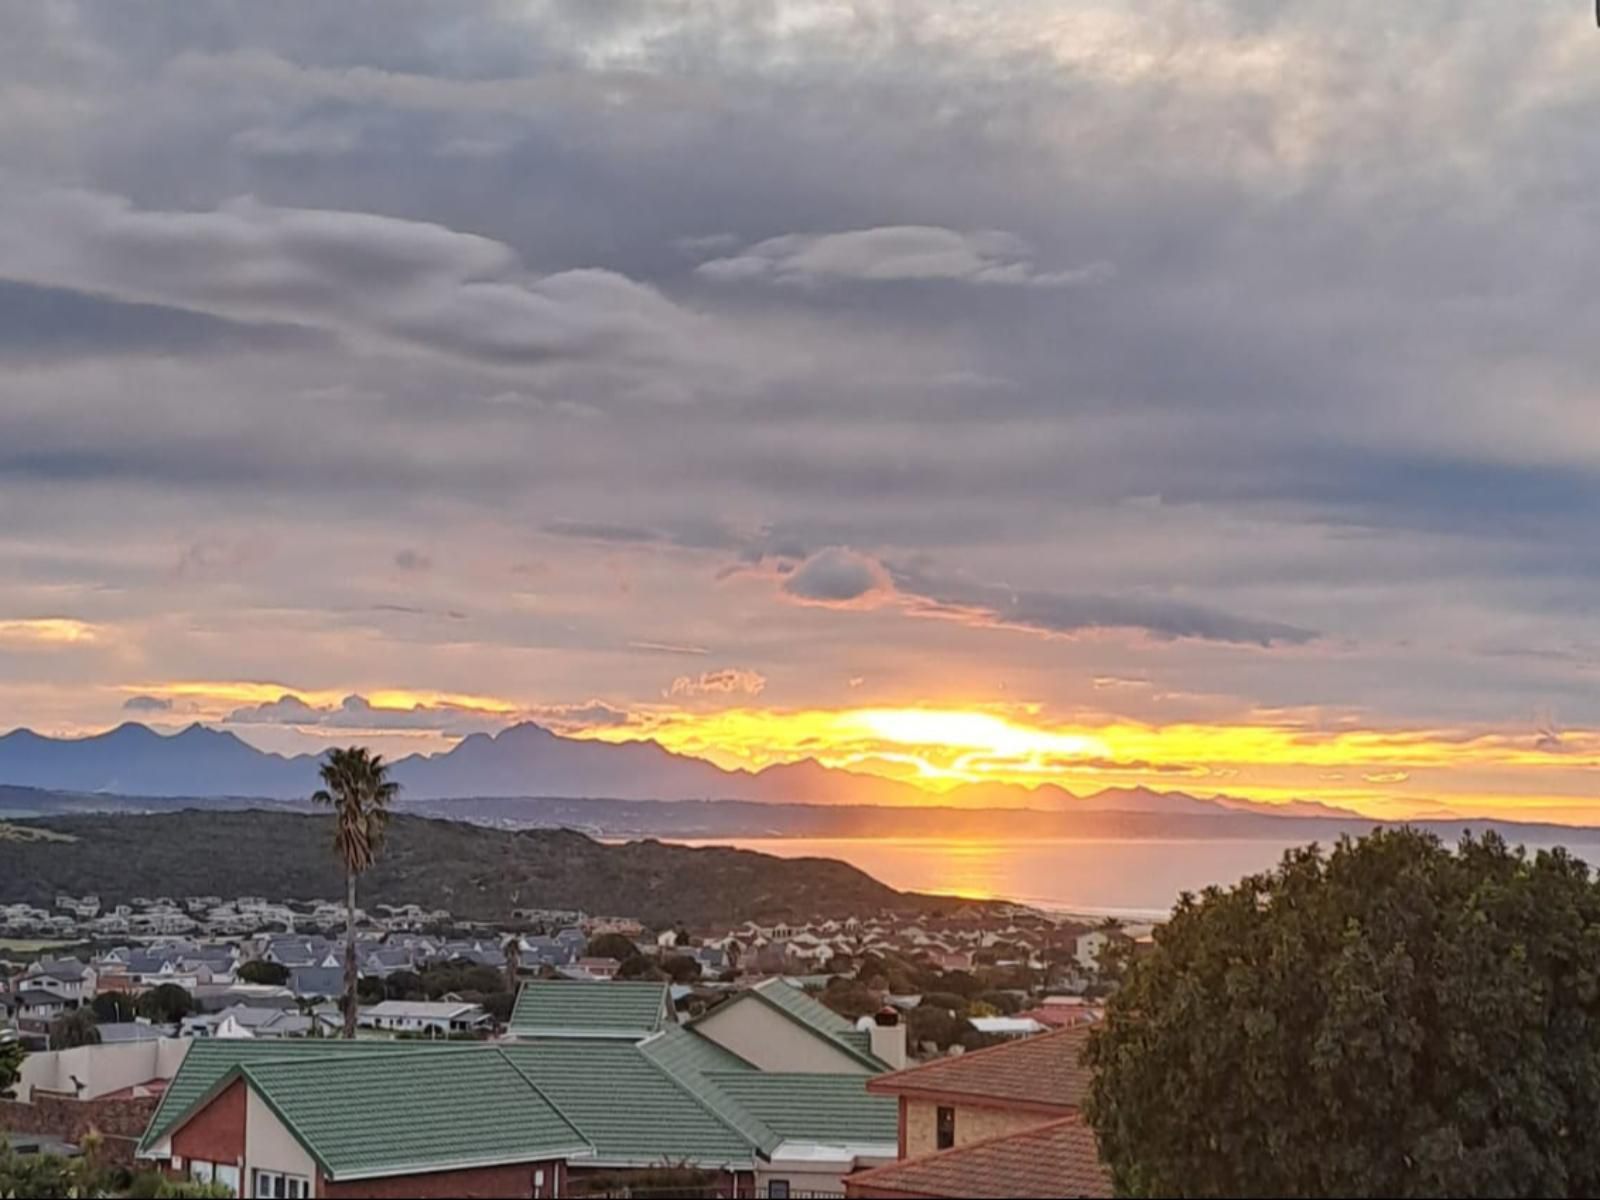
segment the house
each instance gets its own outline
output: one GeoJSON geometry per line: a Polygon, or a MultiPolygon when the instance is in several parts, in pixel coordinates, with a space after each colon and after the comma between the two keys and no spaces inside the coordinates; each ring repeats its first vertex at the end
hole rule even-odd
{"type": "Polygon", "coordinates": [[[676,1022],[667,985],[655,982],[615,981],[603,983],[584,983],[564,981],[532,981],[522,984],[506,1032],[519,1039],[576,1037],[587,1039],[617,1038],[637,1042],[676,1022]]]}
{"type": "Polygon", "coordinates": [[[861,1031],[801,990],[775,978],[740,993],[691,1021],[688,1027],[766,1072],[875,1074],[905,1062],[905,1028],[897,1022],[861,1031]]]}
{"type": "Polygon", "coordinates": [[[1051,1030],[1093,1023],[1103,1018],[1103,1007],[1076,996],[1047,996],[1035,1007],[1015,1014],[1019,1017],[1031,1019],[1051,1030]]]}
{"type": "Polygon", "coordinates": [[[962,1147],[847,1176],[842,1180],[846,1197],[906,1199],[911,1197],[992,1200],[1033,1197],[1111,1198],[1114,1194],[1109,1173],[1100,1161],[1093,1132],[1075,1115],[1020,1132],[1001,1135],[962,1147]]]}
{"type": "Polygon", "coordinates": [[[96,972],[75,959],[41,961],[32,965],[23,976],[23,986],[52,992],[68,1001],[70,1007],[74,1008],[93,999],[96,994],[96,972]]]}
{"type": "Polygon", "coordinates": [[[896,1097],[899,1102],[900,1158],[918,1157],[1020,1131],[1076,1115],[1090,1083],[1091,1072],[1080,1060],[1090,1032],[1082,1026],[1022,1039],[975,1052],[947,1057],[867,1081],[868,1092],[896,1097]]]}
{"type": "MultiPolygon", "coordinates": [[[[667,1163],[700,1173],[707,1194],[738,1196],[842,1192],[842,1179],[854,1171],[894,1162],[898,1153],[897,1101],[868,1093],[866,1074],[768,1073],[691,1029],[672,1023],[660,984],[588,984],[531,982],[522,989],[515,1039],[498,1043],[442,1044],[419,1041],[195,1041],[145,1133],[140,1153],[175,1168],[182,1155],[173,1131],[195,1107],[221,1095],[235,1069],[260,1077],[259,1065],[282,1062],[284,1075],[329,1053],[347,1062],[370,1055],[430,1065],[427,1079],[403,1071],[397,1092],[427,1091],[449,1096],[454,1128],[477,1119],[484,1106],[463,1079],[453,1080],[426,1056],[501,1055],[582,1137],[593,1153],[567,1158],[557,1180],[565,1196],[585,1187],[614,1194],[629,1187],[628,1174],[654,1175],[667,1163]]],[[[261,1167],[246,1144],[241,1165],[238,1151],[201,1161],[236,1167],[244,1178],[261,1167]]],[[[335,1072],[325,1081],[324,1111],[361,1103],[340,1090],[335,1072]]],[[[487,1196],[530,1194],[505,1190],[519,1181],[497,1175],[472,1194],[487,1196]]],[[[388,1195],[430,1195],[407,1178],[388,1195]]],[[[382,1122],[387,1114],[362,1111],[364,1121],[382,1122]]],[[[660,1187],[659,1180],[640,1178],[639,1185],[660,1187]]]]}
{"type": "Polygon", "coordinates": [[[170,1105],[176,1087],[169,1088],[155,1119],[162,1124],[155,1143],[145,1148],[166,1160],[170,1175],[225,1185],[241,1195],[283,1197],[416,1196],[548,1197],[563,1194],[568,1161],[592,1157],[594,1148],[505,1054],[491,1047],[357,1053],[346,1044],[306,1042],[315,1052],[287,1055],[283,1042],[265,1054],[235,1061],[198,1096],[170,1105]]]}
{"type": "Polygon", "coordinates": [[[480,1005],[461,1002],[426,1002],[387,1000],[376,1005],[360,1008],[358,1018],[360,1025],[378,1030],[438,1036],[476,1032],[486,1028],[490,1022],[489,1014],[480,1005]]]}
{"type": "Polygon", "coordinates": [[[592,979],[601,980],[613,980],[620,969],[621,963],[614,958],[604,957],[580,957],[574,965],[577,972],[592,979]]]}
{"type": "Polygon", "coordinates": [[[1101,930],[1094,930],[1079,936],[1075,941],[1074,960],[1079,968],[1086,972],[1095,973],[1099,971],[1100,957],[1103,950],[1112,940],[1111,935],[1101,930]]]}
{"type": "Polygon", "coordinates": [[[334,1036],[342,1027],[342,1021],[329,1005],[307,1015],[292,1007],[257,1006],[235,1004],[219,1012],[186,1017],[182,1024],[183,1036],[202,1038],[272,1038],[322,1036],[334,1036]]]}
{"type": "Polygon", "coordinates": [[[32,987],[26,987],[14,995],[16,1010],[15,1020],[18,1031],[24,1034],[47,1035],[51,1023],[70,1008],[78,1007],[76,1003],[69,1001],[57,993],[32,987]]]}

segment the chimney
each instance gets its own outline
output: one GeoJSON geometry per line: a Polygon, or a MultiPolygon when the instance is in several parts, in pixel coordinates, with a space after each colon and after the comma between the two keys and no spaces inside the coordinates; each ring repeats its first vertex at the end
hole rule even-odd
{"type": "Polygon", "coordinates": [[[873,1054],[894,1070],[902,1069],[907,1065],[906,1028],[902,1023],[898,1011],[891,1006],[886,1006],[875,1015],[869,1028],[870,1048],[873,1054]]]}

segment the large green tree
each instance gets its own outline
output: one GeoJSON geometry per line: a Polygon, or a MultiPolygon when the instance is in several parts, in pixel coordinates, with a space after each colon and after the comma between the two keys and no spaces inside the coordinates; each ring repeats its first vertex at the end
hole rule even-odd
{"type": "Polygon", "coordinates": [[[346,877],[347,920],[343,994],[344,1038],[355,1038],[358,1006],[358,968],[356,948],[356,880],[374,864],[381,845],[390,806],[399,791],[399,785],[388,778],[389,767],[380,756],[360,746],[330,750],[319,770],[324,784],[312,797],[313,802],[334,808],[334,850],[344,868],[346,877]]]}
{"type": "Polygon", "coordinates": [[[170,1024],[179,1022],[195,1010],[194,997],[188,990],[177,984],[164,983],[139,995],[136,1002],[137,1015],[147,1020],[160,1024],[170,1024]]]}
{"type": "Polygon", "coordinates": [[[1600,911],[1600,891],[1585,865],[1558,849],[1527,857],[1493,836],[1464,840],[1454,853],[1426,834],[1403,829],[1290,853],[1276,870],[1181,902],[1150,953],[1133,962],[1087,1052],[1096,1073],[1086,1111],[1121,1194],[1159,1196],[1495,1196],[1600,1194],[1600,911]]]}
{"type": "Polygon", "coordinates": [[[21,1067],[27,1051],[20,1039],[8,1038],[0,1041],[0,1098],[7,1098],[20,1076],[21,1067]]]}

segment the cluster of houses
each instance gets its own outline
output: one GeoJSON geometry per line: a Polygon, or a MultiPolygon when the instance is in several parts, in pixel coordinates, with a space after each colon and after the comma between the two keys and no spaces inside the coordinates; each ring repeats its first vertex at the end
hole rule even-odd
{"type": "MultiPolygon", "coordinates": [[[[79,897],[63,894],[56,896],[54,911],[26,903],[0,904],[0,934],[67,940],[173,936],[230,937],[272,930],[297,931],[342,929],[348,914],[344,904],[322,899],[270,901],[263,897],[245,896],[228,899],[213,895],[173,897],[131,897],[127,902],[105,905],[97,894],[79,897]]],[[[397,905],[375,905],[370,913],[358,910],[358,918],[365,924],[385,930],[419,930],[451,924],[453,915],[446,909],[428,909],[411,903],[397,905]]],[[[561,913],[561,917],[582,915],[561,913]]]]}
{"type": "Polygon", "coordinates": [[[835,960],[853,960],[868,954],[890,954],[926,960],[942,971],[971,971],[986,951],[997,966],[1024,966],[1041,972],[1053,967],[1062,972],[1061,983],[1082,990],[1100,970],[1102,952],[1114,941],[1149,945],[1153,927],[1147,924],[1085,927],[1081,919],[1045,914],[1032,909],[967,906],[941,918],[886,913],[876,917],[797,923],[745,923],[704,939],[704,948],[721,951],[725,959],[749,970],[796,973],[825,972],[835,960]]]}
{"type": "MultiPolygon", "coordinates": [[[[251,1197],[680,1195],[761,1196],[1108,1196],[1110,1186],[1077,1113],[1088,1082],[1079,1062],[1085,1030],[1072,1028],[918,1066],[908,1063],[905,1028],[892,1008],[853,1024],[782,979],[738,991],[700,1016],[679,1015],[663,982],[538,980],[523,983],[504,1031],[491,1039],[456,1041],[225,1036],[85,1047],[26,1059],[22,1101],[72,1094],[87,1104],[110,1096],[146,1105],[150,1116],[129,1151],[173,1177],[216,1183],[251,1197]]],[[[393,1005],[378,1020],[434,1019],[433,1006],[393,1005]]]]}

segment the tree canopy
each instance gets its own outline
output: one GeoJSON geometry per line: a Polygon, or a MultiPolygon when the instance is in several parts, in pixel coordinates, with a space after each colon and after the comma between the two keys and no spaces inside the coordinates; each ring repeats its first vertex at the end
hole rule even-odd
{"type": "Polygon", "coordinates": [[[19,1078],[22,1063],[27,1053],[26,1048],[19,1039],[0,1040],[0,1098],[6,1098],[19,1078]]]}
{"type": "Polygon", "coordinates": [[[193,995],[181,986],[171,983],[164,983],[139,995],[135,1005],[139,1016],[156,1023],[168,1024],[180,1021],[195,1010],[193,995]]]}
{"type": "Polygon", "coordinates": [[[63,1050],[101,1043],[101,1037],[93,1011],[87,1007],[69,1010],[54,1018],[49,1029],[48,1044],[50,1050],[63,1050]]]}
{"type": "Polygon", "coordinates": [[[281,986],[288,984],[290,976],[288,968],[278,963],[260,959],[244,963],[238,969],[238,978],[243,982],[262,985],[281,986]]]}
{"type": "Polygon", "coordinates": [[[1086,1109],[1119,1192],[1132,1195],[1276,1195],[1495,1196],[1600,1194],[1600,1142],[1592,1128],[1600,1103],[1600,891],[1585,865],[1558,849],[1528,857],[1493,836],[1465,839],[1454,853],[1430,835],[1403,829],[1290,853],[1276,870],[1182,900],[1150,953],[1133,962],[1087,1052],[1096,1074],[1086,1109]]]}

